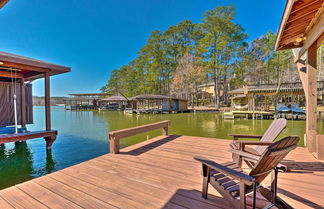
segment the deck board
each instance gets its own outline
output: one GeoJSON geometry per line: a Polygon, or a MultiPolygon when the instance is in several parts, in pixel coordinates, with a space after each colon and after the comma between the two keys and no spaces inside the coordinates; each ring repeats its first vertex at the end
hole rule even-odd
{"type": "MultiPolygon", "coordinates": [[[[0,191],[0,208],[82,208],[167,208],[172,209],[195,208],[217,208],[224,209],[231,208],[228,202],[219,195],[216,191],[211,188],[208,200],[201,198],[201,165],[192,158],[197,155],[204,156],[221,163],[231,160],[231,155],[228,151],[228,145],[230,141],[217,139],[187,136],[160,136],[125,148],[117,155],[107,154],[79,164],[53,173],[0,191]]],[[[296,208],[324,208],[324,161],[318,161],[304,148],[296,148],[287,158],[289,165],[293,167],[293,172],[279,174],[279,195],[296,208]]],[[[270,184],[269,179],[264,182],[266,186],[270,184]]]]}

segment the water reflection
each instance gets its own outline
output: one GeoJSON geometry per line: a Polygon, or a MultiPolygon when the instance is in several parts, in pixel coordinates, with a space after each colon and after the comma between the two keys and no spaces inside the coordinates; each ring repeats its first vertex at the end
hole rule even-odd
{"type": "Polygon", "coordinates": [[[19,183],[33,178],[33,156],[26,142],[15,142],[17,143],[12,143],[4,145],[1,145],[0,164],[0,188],[4,188],[10,186],[10,185],[19,183]]]}
{"type": "Polygon", "coordinates": [[[47,173],[53,173],[51,172],[55,171],[55,166],[56,162],[54,160],[52,155],[52,151],[51,150],[47,150],[46,153],[46,161],[45,168],[47,173]]]}

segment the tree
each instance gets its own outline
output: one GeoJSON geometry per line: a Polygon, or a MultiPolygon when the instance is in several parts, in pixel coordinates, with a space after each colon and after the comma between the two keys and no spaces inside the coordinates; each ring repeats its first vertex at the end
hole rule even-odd
{"type": "Polygon", "coordinates": [[[156,30],[151,33],[147,41],[146,45],[139,50],[138,55],[135,60],[131,61],[128,65],[123,66],[112,73],[107,85],[100,90],[107,92],[116,92],[117,87],[124,94],[133,96],[137,94],[157,94],[170,95],[170,86],[179,61],[183,57],[186,52],[190,52],[194,49],[194,45],[197,41],[198,36],[195,30],[195,24],[191,23],[190,21],[186,20],[175,26],[171,26],[164,32],[156,30]]]}
{"type": "Polygon", "coordinates": [[[197,53],[200,58],[200,63],[204,65],[208,70],[208,72],[214,83],[215,105],[216,108],[220,108],[220,99],[221,95],[220,90],[220,83],[222,79],[221,77],[226,78],[229,71],[230,71],[229,66],[230,62],[235,55],[236,51],[235,49],[239,47],[243,44],[243,41],[247,36],[243,29],[240,25],[233,22],[234,18],[235,10],[234,6],[222,6],[206,12],[200,28],[204,34],[203,38],[200,39],[198,43],[197,53]]]}
{"type": "Polygon", "coordinates": [[[172,84],[171,89],[171,94],[184,99],[188,99],[193,107],[194,107],[195,102],[197,105],[198,95],[198,85],[200,85],[203,81],[205,73],[205,69],[201,66],[198,66],[194,63],[196,63],[194,55],[187,53],[181,58],[175,73],[172,84]]]}

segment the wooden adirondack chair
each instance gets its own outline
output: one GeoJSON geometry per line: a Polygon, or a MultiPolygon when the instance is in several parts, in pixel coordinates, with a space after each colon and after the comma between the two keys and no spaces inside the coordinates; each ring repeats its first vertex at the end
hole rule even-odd
{"type": "Polygon", "coordinates": [[[287,120],[282,118],[273,121],[267,130],[264,134],[265,135],[253,135],[235,134],[231,134],[229,135],[233,137],[233,141],[230,145],[231,150],[230,150],[233,154],[233,159],[241,168],[242,162],[242,156],[238,153],[240,152],[235,152],[235,150],[239,150],[248,153],[246,154],[262,155],[268,145],[272,144],[282,131],[286,128],[287,124],[287,120]],[[241,138],[255,138],[260,140],[258,141],[242,141],[238,140],[241,138]],[[248,147],[245,145],[258,145],[254,148],[248,147]]]}
{"type": "Polygon", "coordinates": [[[253,157],[249,159],[250,163],[254,165],[253,169],[248,174],[244,173],[240,167],[236,165],[236,162],[232,162],[221,164],[212,161],[202,157],[195,157],[194,159],[202,163],[203,182],[202,193],[203,198],[207,199],[208,187],[209,183],[226,199],[232,204],[233,208],[238,208],[242,209],[247,207],[246,202],[246,195],[253,192],[253,208],[256,208],[256,196],[257,190],[262,194],[269,194],[264,197],[271,201],[272,206],[279,205],[283,208],[292,208],[290,206],[277,196],[277,182],[278,170],[277,166],[291,150],[295,149],[299,140],[299,136],[289,136],[278,141],[267,147],[261,157],[253,157]],[[272,185],[272,192],[261,186],[262,181],[274,170],[272,185]],[[264,190],[268,191],[270,192],[265,192],[264,190]]]}

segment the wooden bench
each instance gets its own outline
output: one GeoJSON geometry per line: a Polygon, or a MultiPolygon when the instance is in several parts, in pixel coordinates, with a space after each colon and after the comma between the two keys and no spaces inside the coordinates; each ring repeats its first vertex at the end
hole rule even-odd
{"type": "Polygon", "coordinates": [[[168,128],[170,124],[170,122],[169,120],[165,120],[165,121],[158,122],[144,125],[130,128],[114,131],[109,132],[110,148],[110,153],[114,154],[118,154],[119,152],[120,147],[119,146],[119,140],[123,138],[139,134],[145,132],[151,131],[157,129],[162,128],[162,135],[168,135],[168,128]]]}
{"type": "Polygon", "coordinates": [[[51,149],[52,145],[56,138],[58,132],[57,131],[57,130],[46,130],[42,131],[35,131],[22,133],[12,134],[6,134],[0,135],[0,144],[8,143],[10,142],[25,141],[30,139],[39,138],[44,138],[46,142],[46,149],[49,150],[51,149]]]}

